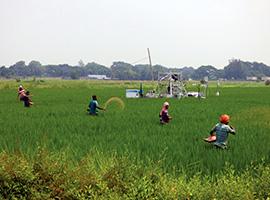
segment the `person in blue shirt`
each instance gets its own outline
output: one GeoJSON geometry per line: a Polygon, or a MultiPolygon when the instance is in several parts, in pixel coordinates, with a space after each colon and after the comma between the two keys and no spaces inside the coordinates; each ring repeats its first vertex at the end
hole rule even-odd
{"type": "Polygon", "coordinates": [[[210,132],[210,137],[205,139],[205,141],[209,142],[213,142],[214,146],[219,147],[217,148],[225,149],[227,148],[227,144],[228,138],[230,133],[234,135],[235,135],[235,130],[232,126],[228,125],[229,123],[230,118],[229,115],[224,114],[219,117],[220,123],[217,123],[210,132]]]}
{"type": "Polygon", "coordinates": [[[88,110],[90,115],[97,115],[98,113],[97,109],[102,110],[106,111],[104,110],[106,109],[99,107],[99,105],[97,100],[97,96],[95,95],[93,95],[88,107],[90,108],[88,110]]]}

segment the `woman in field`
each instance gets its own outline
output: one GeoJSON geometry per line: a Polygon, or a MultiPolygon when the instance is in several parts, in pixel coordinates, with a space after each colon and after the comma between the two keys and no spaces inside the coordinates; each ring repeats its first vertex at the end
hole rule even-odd
{"type": "Polygon", "coordinates": [[[22,100],[25,95],[25,91],[22,85],[20,85],[18,89],[18,93],[17,91],[18,95],[17,96],[21,102],[22,100]]]}
{"type": "Polygon", "coordinates": [[[33,105],[33,103],[30,97],[30,93],[28,90],[22,98],[23,103],[24,101],[24,106],[27,107],[31,107],[29,106],[33,105]]]}
{"type": "Polygon", "coordinates": [[[213,142],[214,146],[219,147],[217,148],[225,149],[227,148],[227,144],[229,133],[235,135],[235,130],[232,126],[228,125],[229,123],[230,118],[229,115],[224,114],[220,116],[219,120],[220,122],[216,124],[210,132],[210,136],[208,138],[204,139],[207,142],[213,142]]]}
{"type": "Polygon", "coordinates": [[[160,124],[165,124],[169,123],[170,120],[172,120],[172,117],[168,114],[169,104],[170,103],[166,102],[163,104],[163,106],[159,114],[160,120],[160,124]]]}

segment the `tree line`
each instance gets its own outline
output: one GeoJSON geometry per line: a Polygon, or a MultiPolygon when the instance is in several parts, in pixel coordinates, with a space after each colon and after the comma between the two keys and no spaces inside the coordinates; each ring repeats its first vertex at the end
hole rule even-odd
{"type": "Polygon", "coordinates": [[[218,69],[211,65],[201,66],[196,69],[192,67],[172,68],[160,65],[155,65],[151,67],[146,64],[140,64],[134,65],[124,62],[115,62],[109,67],[92,62],[85,64],[81,61],[75,67],[67,64],[51,65],[43,65],[37,61],[32,61],[27,65],[24,61],[20,61],[8,67],[4,66],[0,68],[0,77],[8,78],[21,77],[59,77],[73,79],[78,79],[82,77],[86,77],[89,75],[105,75],[113,79],[126,80],[151,80],[152,78],[157,81],[158,73],[171,72],[182,73],[183,78],[186,79],[200,80],[207,76],[211,80],[223,79],[232,80],[246,80],[246,77],[251,76],[255,76],[259,78],[267,76],[270,76],[270,67],[262,63],[254,62],[248,62],[234,59],[229,61],[229,64],[222,69],[218,69]]]}

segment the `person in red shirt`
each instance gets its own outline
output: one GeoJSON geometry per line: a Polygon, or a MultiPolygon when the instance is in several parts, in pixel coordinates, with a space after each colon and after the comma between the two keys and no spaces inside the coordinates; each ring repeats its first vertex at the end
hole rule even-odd
{"type": "Polygon", "coordinates": [[[172,120],[172,117],[168,114],[169,104],[168,102],[164,102],[163,106],[159,114],[160,120],[160,124],[165,124],[169,123],[170,120],[172,120]]]}

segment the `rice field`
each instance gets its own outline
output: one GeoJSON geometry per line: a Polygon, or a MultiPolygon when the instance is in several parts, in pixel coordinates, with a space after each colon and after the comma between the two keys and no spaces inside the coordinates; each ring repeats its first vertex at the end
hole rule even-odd
{"type": "MultiPolygon", "coordinates": [[[[30,158],[34,157],[40,147],[44,147],[51,152],[64,152],[72,162],[78,162],[86,156],[109,158],[113,156],[124,156],[134,164],[146,166],[158,166],[164,171],[172,174],[183,173],[192,175],[200,172],[204,174],[211,174],[220,172],[227,165],[232,165],[240,172],[253,163],[270,163],[270,88],[258,83],[253,84],[249,83],[222,84],[220,97],[215,96],[215,84],[211,85],[208,98],[200,100],[192,98],[178,99],[168,99],[170,106],[169,112],[173,119],[171,123],[165,126],[159,124],[158,114],[165,99],[125,99],[125,88],[139,88],[139,82],[101,81],[66,81],[56,80],[34,81],[24,81],[20,83],[1,80],[0,85],[0,151],[12,153],[20,152],[30,158]],[[229,114],[231,118],[231,124],[237,129],[237,134],[229,136],[229,149],[225,151],[217,150],[210,145],[203,142],[202,138],[208,136],[210,130],[218,121],[218,116],[224,113],[229,114]],[[125,103],[125,109],[119,108],[118,104],[113,102],[107,106],[106,112],[100,111],[98,117],[88,116],[86,110],[92,94],[97,94],[99,103],[102,107],[110,97],[120,97],[125,103]],[[32,99],[35,104],[30,109],[24,108],[17,98],[17,86],[22,83],[33,95],[32,99]]],[[[144,82],[144,90],[152,89],[154,85],[149,82],[144,82]]]]}

